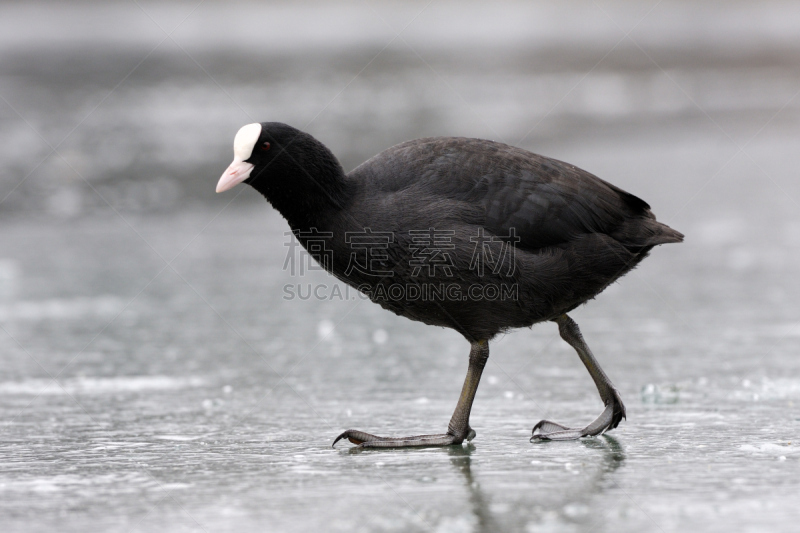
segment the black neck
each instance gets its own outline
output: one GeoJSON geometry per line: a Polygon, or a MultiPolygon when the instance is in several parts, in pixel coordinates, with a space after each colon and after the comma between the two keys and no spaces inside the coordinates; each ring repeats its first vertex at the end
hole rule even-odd
{"type": "Polygon", "coordinates": [[[321,226],[329,215],[345,207],[349,200],[351,191],[342,167],[334,155],[324,145],[311,138],[298,140],[291,146],[287,147],[263,168],[256,167],[253,172],[254,178],[247,181],[258,191],[285,217],[293,229],[306,229],[321,226]]]}

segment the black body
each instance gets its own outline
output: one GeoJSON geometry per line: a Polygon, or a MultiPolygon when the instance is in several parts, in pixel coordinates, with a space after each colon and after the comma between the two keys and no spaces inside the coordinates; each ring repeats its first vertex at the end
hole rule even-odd
{"type": "Polygon", "coordinates": [[[311,136],[281,123],[263,123],[261,136],[248,162],[256,165],[248,180],[287,220],[300,241],[331,274],[368,294],[373,301],[403,317],[460,331],[470,342],[490,339],[500,332],[557,318],[602,292],[608,285],[635,267],[655,245],[682,241],[682,234],[657,221],[646,202],[572,165],[497,142],[465,138],[429,138],[406,142],[385,150],[346,174],[331,151],[311,136]],[[375,254],[370,274],[351,269],[352,253],[368,254],[353,248],[346,235],[362,234],[367,229],[392,235],[393,240],[375,254]],[[421,248],[409,232],[432,230],[443,237],[445,248],[433,253],[440,266],[419,268],[421,248]],[[393,284],[425,286],[445,284],[451,292],[442,297],[392,298],[389,289],[393,284]],[[509,298],[471,298],[469,290],[490,285],[509,288],[509,298]],[[326,255],[309,245],[317,231],[333,233],[325,239],[326,255]],[[475,264],[477,245],[494,262],[479,272],[475,264]]]}

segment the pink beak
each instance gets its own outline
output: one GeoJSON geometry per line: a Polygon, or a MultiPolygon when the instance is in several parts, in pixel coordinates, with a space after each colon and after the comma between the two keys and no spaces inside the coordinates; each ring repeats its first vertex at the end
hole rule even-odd
{"type": "Polygon", "coordinates": [[[216,192],[219,193],[229,190],[249,177],[255,165],[234,159],[234,160],[222,175],[216,187],[216,192]]]}

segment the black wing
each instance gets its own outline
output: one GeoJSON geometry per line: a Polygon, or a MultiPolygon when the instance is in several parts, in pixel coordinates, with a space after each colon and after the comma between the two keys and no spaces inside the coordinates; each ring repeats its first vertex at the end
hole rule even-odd
{"type": "Polygon", "coordinates": [[[462,222],[480,225],[497,236],[509,236],[512,229],[519,241],[517,246],[533,250],[570,242],[580,234],[599,233],[609,235],[633,251],[668,242],[678,242],[683,239],[681,234],[656,221],[648,204],[639,198],[572,165],[500,143],[477,139],[455,138],[433,138],[407,142],[383,152],[354,171],[364,173],[369,180],[370,168],[390,168],[390,172],[381,172],[374,184],[386,192],[393,192],[397,205],[405,205],[417,198],[439,198],[432,206],[416,206],[429,212],[421,215],[421,219],[434,220],[450,215],[462,222]]]}

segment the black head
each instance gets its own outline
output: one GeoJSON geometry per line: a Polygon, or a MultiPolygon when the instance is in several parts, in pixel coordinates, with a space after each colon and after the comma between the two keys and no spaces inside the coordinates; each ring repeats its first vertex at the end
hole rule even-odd
{"type": "Polygon", "coordinates": [[[310,135],[285,124],[276,122],[251,123],[239,129],[234,140],[234,159],[217,184],[217,192],[223,192],[242,182],[249,184],[264,195],[276,208],[289,218],[289,212],[293,213],[324,208],[328,205],[340,207],[345,186],[345,177],[341,166],[333,154],[320,142],[310,135]]]}
{"type": "Polygon", "coordinates": [[[273,122],[254,123],[243,126],[237,133],[234,139],[234,160],[223,175],[217,186],[217,192],[223,192],[242,182],[252,184],[255,179],[264,173],[277,160],[290,158],[292,152],[297,150],[296,142],[311,136],[285,124],[273,122]]]}

